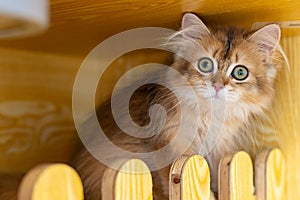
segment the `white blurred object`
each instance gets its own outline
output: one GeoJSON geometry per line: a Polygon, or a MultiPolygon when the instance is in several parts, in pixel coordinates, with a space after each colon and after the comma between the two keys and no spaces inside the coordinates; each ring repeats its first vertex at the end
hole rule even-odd
{"type": "Polygon", "coordinates": [[[48,0],[0,0],[0,38],[6,38],[26,36],[38,33],[44,30],[48,27],[49,21],[49,15],[48,0]]]}

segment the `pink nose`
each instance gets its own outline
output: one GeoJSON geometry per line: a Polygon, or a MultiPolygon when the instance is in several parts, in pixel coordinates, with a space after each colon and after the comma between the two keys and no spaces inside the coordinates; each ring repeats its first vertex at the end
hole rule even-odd
{"type": "Polygon", "coordinates": [[[224,85],[220,83],[214,83],[213,86],[215,89],[217,93],[222,89],[224,88],[224,85]]]}

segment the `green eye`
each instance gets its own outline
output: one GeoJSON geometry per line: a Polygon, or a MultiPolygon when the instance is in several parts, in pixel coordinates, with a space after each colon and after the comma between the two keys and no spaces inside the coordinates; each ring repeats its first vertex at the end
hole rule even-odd
{"type": "Polygon", "coordinates": [[[198,62],[197,66],[200,71],[204,73],[208,73],[213,72],[214,68],[214,66],[213,61],[209,58],[201,58],[198,62]]]}
{"type": "Polygon", "coordinates": [[[249,73],[248,69],[245,66],[241,65],[237,65],[233,70],[231,74],[231,76],[235,79],[239,81],[245,80],[248,77],[249,73]]]}

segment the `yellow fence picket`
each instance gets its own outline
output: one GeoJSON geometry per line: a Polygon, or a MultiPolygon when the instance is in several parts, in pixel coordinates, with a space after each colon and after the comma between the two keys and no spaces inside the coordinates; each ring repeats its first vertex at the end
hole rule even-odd
{"type": "Polygon", "coordinates": [[[208,165],[204,158],[198,155],[189,157],[185,156],[180,158],[176,161],[174,163],[171,169],[170,178],[170,190],[171,200],[210,200],[210,174],[208,165]]]}
{"type": "Polygon", "coordinates": [[[253,179],[253,167],[251,159],[249,155],[242,151],[235,154],[231,154],[227,155],[221,160],[219,170],[219,200],[254,200],[255,198],[253,192],[254,188],[253,179]]]}
{"type": "Polygon", "coordinates": [[[103,199],[108,200],[152,200],[152,179],[150,171],[147,166],[143,161],[136,159],[132,159],[124,162],[120,162],[119,169],[108,168],[105,172],[102,182],[102,195],[103,199]]]}
{"type": "Polygon", "coordinates": [[[255,164],[255,173],[256,192],[257,200],[280,200],[287,199],[284,197],[285,183],[285,161],[282,153],[278,148],[273,150],[266,150],[257,155],[257,158],[255,164]]]}
{"type": "Polygon", "coordinates": [[[63,164],[44,164],[36,167],[29,171],[23,179],[20,185],[18,193],[18,200],[66,200],[70,199],[75,200],[82,200],[84,199],[82,183],[79,176],[74,169],[67,165],[63,164]]]}

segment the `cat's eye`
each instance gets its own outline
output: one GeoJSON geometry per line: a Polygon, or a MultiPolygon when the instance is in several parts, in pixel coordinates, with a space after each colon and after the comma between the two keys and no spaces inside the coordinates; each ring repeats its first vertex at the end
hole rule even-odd
{"type": "Polygon", "coordinates": [[[234,67],[233,72],[232,70],[231,76],[235,79],[239,81],[243,81],[244,80],[248,77],[249,73],[248,69],[245,66],[241,65],[236,65],[238,66],[234,67]]]}
{"type": "Polygon", "coordinates": [[[213,61],[209,58],[204,57],[206,58],[202,58],[198,61],[197,66],[200,71],[204,73],[208,73],[213,72],[214,68],[214,66],[213,61]]]}

